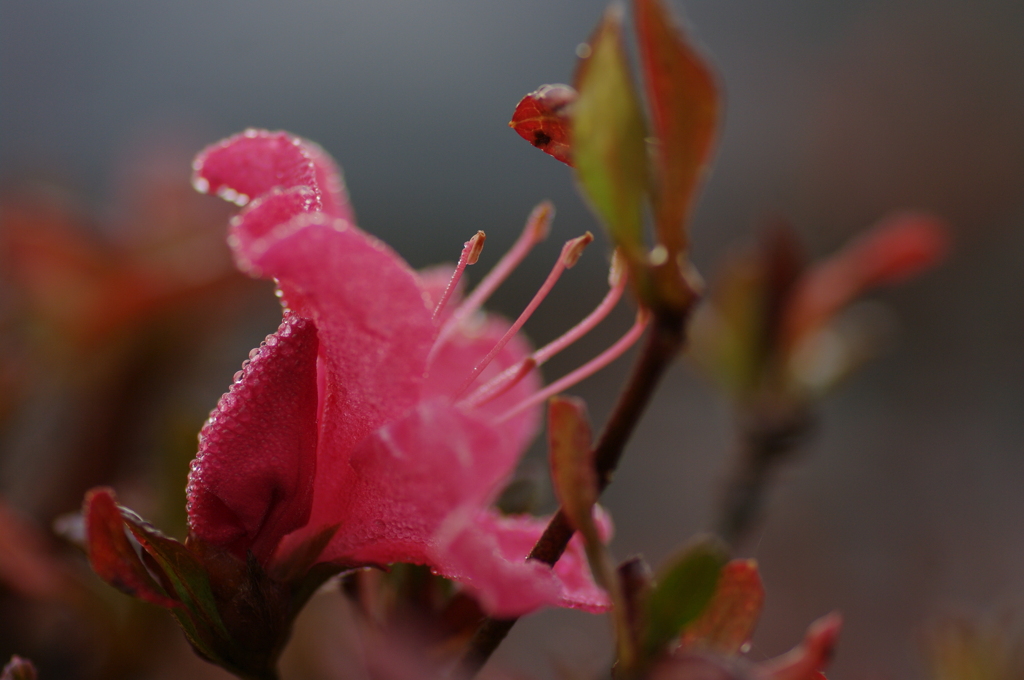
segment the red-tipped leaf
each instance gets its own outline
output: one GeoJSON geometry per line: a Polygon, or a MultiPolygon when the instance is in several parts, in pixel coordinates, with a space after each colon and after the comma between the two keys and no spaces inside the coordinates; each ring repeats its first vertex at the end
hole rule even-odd
{"type": "Polygon", "coordinates": [[[925,214],[902,213],[889,216],[831,257],[810,269],[795,287],[782,324],[782,347],[791,348],[830,320],[838,311],[871,288],[901,282],[939,263],[948,254],[949,236],[945,224],[937,218],[925,214]]]}
{"type": "Polygon", "coordinates": [[[112,490],[105,488],[97,488],[88,492],[85,498],[83,512],[85,520],[88,557],[93,570],[105,581],[122,592],[139,598],[156,605],[167,608],[180,607],[181,603],[167,596],[147,570],[125,533],[125,524],[112,490]]]}
{"type": "Polygon", "coordinates": [[[700,617],[685,628],[682,637],[682,646],[686,649],[709,650],[725,656],[738,655],[745,644],[749,642],[762,609],[765,593],[755,560],[739,559],[728,562],[722,570],[712,599],[700,617]]]}
{"type": "Polygon", "coordinates": [[[559,84],[547,84],[526,95],[517,105],[509,125],[518,134],[536,147],[560,161],[569,165],[573,164],[569,137],[570,127],[570,109],[577,96],[576,91],[567,85],[559,84]]]}
{"type": "Polygon", "coordinates": [[[577,398],[557,396],[550,400],[548,423],[550,460],[554,487],[563,510],[574,527],[583,534],[586,540],[596,539],[597,531],[593,520],[592,511],[598,496],[598,482],[593,460],[590,427],[584,402],[577,398]]]}
{"type": "Polygon", "coordinates": [[[673,258],[686,249],[689,240],[684,225],[700,179],[710,161],[719,115],[720,97],[714,76],[708,64],[676,25],[661,0],[635,0],[635,11],[639,50],[655,139],[654,160],[656,175],[654,186],[655,220],[659,240],[673,258]]]}

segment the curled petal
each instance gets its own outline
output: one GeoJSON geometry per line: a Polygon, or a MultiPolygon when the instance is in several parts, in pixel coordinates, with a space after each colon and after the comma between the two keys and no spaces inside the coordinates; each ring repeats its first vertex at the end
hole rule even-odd
{"type": "Polygon", "coordinates": [[[205,148],[193,162],[193,183],[201,193],[213,193],[241,206],[275,189],[288,189],[301,186],[307,187],[315,193],[317,210],[352,221],[353,217],[340,172],[328,155],[317,145],[284,132],[250,129],[205,148]]]}
{"type": "Polygon", "coordinates": [[[242,211],[231,220],[228,241],[236,257],[236,261],[240,269],[258,278],[262,273],[253,266],[249,258],[252,244],[283,224],[287,223],[299,214],[315,212],[318,204],[315,191],[305,186],[298,186],[286,190],[275,188],[250,202],[242,211]]]}
{"type": "MultiPolygon", "coordinates": [[[[610,605],[609,596],[593,581],[580,537],[574,536],[562,557],[553,569],[539,562],[526,560],[527,556],[547,525],[546,519],[523,516],[499,516],[489,511],[480,512],[467,509],[452,515],[440,530],[434,552],[435,563],[442,574],[462,582],[479,600],[486,611],[495,617],[517,617],[545,606],[571,607],[595,613],[606,612],[610,605]]],[[[605,541],[611,533],[610,522],[602,511],[595,518],[605,541]]]]}
{"type": "Polygon", "coordinates": [[[304,525],[309,516],[316,465],[318,389],[316,376],[317,332],[311,321],[290,315],[253,355],[228,393],[224,395],[201,432],[199,453],[192,464],[187,491],[190,532],[207,542],[228,549],[243,558],[249,550],[265,565],[284,535],[304,525]]]}

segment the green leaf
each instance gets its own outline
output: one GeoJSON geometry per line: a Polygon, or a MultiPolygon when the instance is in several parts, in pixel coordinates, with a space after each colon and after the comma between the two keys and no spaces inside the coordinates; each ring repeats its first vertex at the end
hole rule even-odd
{"type": "Polygon", "coordinates": [[[127,526],[142,546],[145,553],[159,568],[169,581],[169,588],[175,593],[187,610],[174,613],[189,640],[198,651],[212,661],[228,668],[230,664],[218,650],[217,639],[228,640],[233,639],[221,617],[211,584],[207,566],[183,544],[176,540],[166,536],[128,509],[122,508],[121,513],[127,526]]]}
{"type": "Polygon", "coordinates": [[[617,246],[621,247],[634,269],[646,261],[643,233],[643,204],[649,187],[645,124],[641,106],[631,78],[621,30],[622,8],[614,5],[606,13],[589,44],[589,56],[580,60],[575,80],[578,97],[574,105],[571,128],[571,142],[578,181],[595,211],[605,224],[617,246]]]}
{"type": "Polygon", "coordinates": [[[635,0],[635,12],[640,56],[653,127],[655,180],[654,195],[655,223],[659,244],[665,247],[671,263],[688,247],[688,234],[684,227],[698,184],[710,160],[718,122],[720,97],[713,73],[705,60],[687,41],[682,31],[676,27],[662,0],[635,0]]]}
{"type": "Polygon", "coordinates": [[[647,630],[644,648],[648,659],[654,657],[662,652],[667,644],[677,638],[684,627],[698,618],[710,602],[715,592],[721,570],[728,560],[727,551],[720,541],[712,537],[701,537],[685,549],[659,572],[654,586],[647,601],[647,630]]]}

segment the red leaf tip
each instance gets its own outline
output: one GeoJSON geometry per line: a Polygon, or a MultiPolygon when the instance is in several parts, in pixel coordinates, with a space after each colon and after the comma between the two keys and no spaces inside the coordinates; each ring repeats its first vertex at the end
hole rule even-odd
{"type": "Polygon", "coordinates": [[[566,164],[572,165],[569,137],[570,109],[578,94],[571,86],[560,84],[547,84],[526,95],[517,105],[509,125],[522,137],[538,148],[566,164]]]}

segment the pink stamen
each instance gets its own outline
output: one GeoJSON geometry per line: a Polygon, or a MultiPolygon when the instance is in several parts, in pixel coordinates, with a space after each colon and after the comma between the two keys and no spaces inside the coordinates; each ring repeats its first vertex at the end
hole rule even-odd
{"type": "Polygon", "coordinates": [[[624,268],[616,252],[609,275],[609,283],[611,287],[603,300],[591,313],[563,335],[535,352],[533,356],[539,366],[588,333],[609,314],[621,298],[628,280],[624,273],[624,268]]]}
{"type": "Polygon", "coordinates": [[[529,357],[510,367],[484,385],[479,388],[462,402],[467,407],[474,408],[490,401],[511,389],[528,374],[533,367],[538,367],[588,333],[606,317],[620,300],[628,279],[624,273],[624,267],[617,251],[609,273],[610,289],[603,300],[591,313],[563,335],[535,352],[529,357]]]}
{"type": "Polygon", "coordinates": [[[486,237],[484,231],[478,231],[471,239],[464,244],[456,269],[451,278],[440,301],[435,308],[432,319],[436,321],[456,288],[462,276],[467,265],[471,265],[476,263],[483,248],[486,237]]]}
{"type": "Polygon", "coordinates": [[[569,374],[532,395],[507,411],[496,419],[497,423],[504,422],[525,410],[545,401],[552,396],[565,390],[600,370],[620,356],[639,339],[650,320],[650,314],[645,310],[641,309],[633,326],[623,337],[601,354],[569,374]]]}
{"type": "MultiPolygon", "coordinates": [[[[459,322],[480,308],[500,285],[523,260],[534,246],[544,240],[548,235],[551,221],[554,215],[554,207],[550,202],[544,201],[535,207],[529,216],[522,232],[511,248],[459,306],[446,326],[457,326],[459,322]]],[[[442,338],[447,334],[442,331],[442,338]]]]}
{"type": "Polygon", "coordinates": [[[475,408],[489,402],[510,390],[534,370],[538,365],[534,357],[530,356],[511,366],[463,400],[459,404],[470,409],[475,408]]]}
{"type": "Polygon", "coordinates": [[[593,235],[589,231],[583,236],[568,241],[563,247],[560,257],[543,284],[526,308],[505,334],[480,363],[478,363],[459,390],[453,395],[453,399],[457,399],[469,388],[479,375],[491,362],[528,319],[551,290],[565,269],[570,268],[577,262],[583,249],[593,240],[593,235]]]}
{"type": "Polygon", "coordinates": [[[457,307],[441,328],[428,355],[427,366],[431,364],[437,352],[450,338],[465,319],[478,310],[489,297],[521,262],[535,245],[547,237],[554,212],[554,206],[548,201],[544,201],[536,206],[531,212],[521,234],[513,245],[463,302],[457,307]]]}

